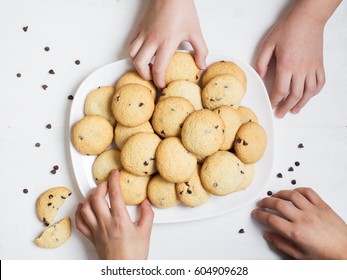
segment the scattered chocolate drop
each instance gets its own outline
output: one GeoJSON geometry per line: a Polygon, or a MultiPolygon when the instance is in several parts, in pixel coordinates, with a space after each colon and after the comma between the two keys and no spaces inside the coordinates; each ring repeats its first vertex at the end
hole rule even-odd
{"type": "Polygon", "coordinates": [[[242,228],[237,232],[240,234],[246,233],[245,232],[243,228],[242,228]]]}
{"type": "Polygon", "coordinates": [[[273,194],[273,192],[272,191],[268,191],[267,194],[268,196],[272,196],[273,194]]]}
{"type": "Polygon", "coordinates": [[[45,91],[48,87],[48,86],[44,84],[43,86],[42,84],[42,87],[45,91]]]}
{"type": "Polygon", "coordinates": [[[52,127],[52,125],[51,124],[47,124],[46,127],[47,129],[51,129],[52,127]]]}
{"type": "Polygon", "coordinates": [[[295,164],[295,166],[300,166],[300,162],[296,161],[295,164]]]}
{"type": "Polygon", "coordinates": [[[68,98],[69,100],[73,100],[74,98],[74,96],[73,95],[69,95],[68,98]]]}
{"type": "Polygon", "coordinates": [[[26,32],[27,32],[28,28],[28,26],[24,26],[26,27],[23,27],[23,31],[26,32]]]}
{"type": "Polygon", "coordinates": [[[54,169],[49,172],[52,174],[56,174],[56,169],[55,171],[54,169]]]}
{"type": "Polygon", "coordinates": [[[52,69],[50,69],[49,72],[49,74],[55,74],[54,70],[52,69]]]}
{"type": "Polygon", "coordinates": [[[75,64],[78,65],[80,65],[80,60],[75,60],[75,64]]]}
{"type": "Polygon", "coordinates": [[[304,146],[301,142],[298,146],[299,149],[304,148],[304,146]]]}
{"type": "Polygon", "coordinates": [[[36,143],[35,146],[36,147],[40,147],[42,145],[40,143],[36,143]]]}
{"type": "Polygon", "coordinates": [[[292,185],[295,185],[296,184],[296,180],[294,178],[291,182],[292,185]]]}
{"type": "Polygon", "coordinates": [[[26,194],[28,193],[28,189],[24,188],[26,189],[23,189],[23,193],[26,194]]]}
{"type": "Polygon", "coordinates": [[[50,51],[50,49],[47,45],[44,49],[46,52],[50,51]]]}
{"type": "Polygon", "coordinates": [[[283,178],[283,177],[282,173],[278,173],[276,176],[278,177],[276,178],[283,178]]]}
{"type": "Polygon", "coordinates": [[[293,167],[289,167],[288,170],[290,172],[294,171],[294,168],[293,167]]]}
{"type": "Polygon", "coordinates": [[[54,170],[58,170],[59,168],[59,166],[58,165],[54,165],[53,168],[54,170]]]}
{"type": "Polygon", "coordinates": [[[19,79],[21,77],[21,73],[17,73],[16,75],[19,79]]]}

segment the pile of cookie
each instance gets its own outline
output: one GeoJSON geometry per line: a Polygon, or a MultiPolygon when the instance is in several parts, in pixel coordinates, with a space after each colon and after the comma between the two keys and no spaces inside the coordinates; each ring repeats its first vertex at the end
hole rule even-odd
{"type": "Polygon", "coordinates": [[[157,90],[153,83],[145,80],[135,71],[126,72],[116,81],[114,86],[99,87],[88,94],[84,107],[85,116],[73,125],[71,133],[72,143],[76,150],[83,155],[97,155],[92,170],[96,184],[107,179],[111,171],[116,168],[120,170],[120,185],[125,202],[130,205],[136,205],[148,198],[153,205],[159,208],[170,208],[180,203],[190,207],[196,207],[208,201],[212,195],[222,196],[246,189],[253,180],[255,173],[255,163],[261,159],[265,151],[267,139],[265,131],[259,123],[256,115],[251,109],[240,105],[247,88],[247,78],[240,66],[230,61],[221,61],[211,64],[200,78],[201,71],[196,65],[192,54],[184,52],[176,52],[171,59],[165,74],[166,86],[157,97],[157,90]]]}

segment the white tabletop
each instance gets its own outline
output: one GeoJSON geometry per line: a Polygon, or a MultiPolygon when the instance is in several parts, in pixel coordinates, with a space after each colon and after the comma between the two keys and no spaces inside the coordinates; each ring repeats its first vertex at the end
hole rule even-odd
{"type": "MultiPolygon", "coordinates": [[[[0,97],[0,176],[1,180],[0,211],[0,259],[97,259],[93,246],[73,227],[73,235],[62,247],[52,250],[38,248],[33,241],[44,228],[35,215],[35,203],[38,196],[48,188],[63,185],[73,189],[73,194],[60,211],[57,218],[69,215],[74,220],[75,207],[83,198],[76,183],[68,150],[69,112],[72,102],[68,97],[73,94],[87,75],[101,66],[127,57],[129,37],[147,1],[131,0],[76,0],[72,1],[34,0],[2,0],[0,4],[0,97]],[[55,175],[50,173],[54,165],[60,166],[55,175]],[[48,73],[51,68],[56,72],[53,76],[48,73]],[[41,89],[44,84],[49,85],[46,90],[41,89]],[[43,49],[47,46],[51,47],[48,52],[43,49]],[[40,143],[41,147],[35,147],[35,143],[40,143]],[[45,127],[51,123],[51,130],[45,127]],[[27,32],[22,30],[28,25],[27,32]],[[81,60],[77,66],[75,60],[81,60]]],[[[345,175],[347,168],[347,23],[347,4],[344,0],[327,25],[325,31],[324,56],[327,81],[323,91],[309,103],[299,115],[290,115],[282,120],[275,119],[275,168],[261,196],[266,196],[267,191],[275,191],[286,188],[292,188],[291,179],[297,180],[296,186],[312,186],[346,221],[347,217],[347,180],[345,175]],[[275,177],[280,171],[283,175],[282,179],[275,177]],[[304,144],[304,149],[298,149],[299,142],[304,144]],[[293,172],[287,171],[290,166],[295,167],[293,172]],[[294,166],[295,161],[301,162],[299,167],[294,166]]],[[[278,259],[284,257],[271,249],[262,237],[263,227],[251,218],[250,213],[255,206],[253,202],[236,211],[202,220],[181,223],[157,224],[153,227],[149,259],[278,259]],[[242,227],[244,234],[238,233],[242,227]]],[[[293,1],[286,0],[246,1],[219,1],[195,0],[203,32],[210,52],[231,55],[252,65],[261,41],[271,26],[289,7],[293,1]]]]}

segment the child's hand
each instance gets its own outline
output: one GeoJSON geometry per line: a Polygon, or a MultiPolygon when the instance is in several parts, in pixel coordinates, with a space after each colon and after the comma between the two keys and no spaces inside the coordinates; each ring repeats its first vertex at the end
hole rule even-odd
{"type": "Polygon", "coordinates": [[[205,61],[208,51],[201,31],[198,17],[193,0],[151,0],[143,18],[134,33],[131,40],[131,45],[128,52],[130,57],[133,61],[135,67],[141,76],[147,80],[153,80],[156,85],[160,88],[165,88],[165,83],[164,79],[166,69],[173,54],[181,42],[188,41],[192,46],[195,52],[195,59],[197,66],[201,69],[206,68],[205,61]]]}
{"type": "Polygon", "coordinates": [[[256,219],[269,226],[274,232],[265,232],[264,237],[279,250],[296,259],[347,259],[347,225],[311,188],[299,188],[294,190],[286,190],[280,191],[271,197],[266,197],[259,201],[259,209],[255,209],[252,214],[256,219]]]}
{"type": "Polygon", "coordinates": [[[147,199],[141,205],[141,216],[137,224],[133,224],[127,211],[121,192],[119,182],[119,173],[116,169],[110,176],[109,180],[99,184],[88,198],[84,204],[79,204],[75,214],[76,216],[76,225],[79,230],[84,235],[94,244],[100,259],[147,259],[149,250],[150,237],[154,215],[153,211],[147,199]],[[110,207],[105,199],[106,194],[109,193],[110,207]]]}
{"type": "Polygon", "coordinates": [[[290,111],[297,114],[311,98],[320,92],[325,82],[325,76],[323,62],[323,34],[324,24],[300,13],[292,12],[278,22],[270,32],[264,41],[260,50],[256,63],[256,68],[259,74],[263,79],[266,74],[268,65],[272,56],[276,57],[276,72],[275,85],[270,97],[271,104],[273,108],[277,108],[276,115],[281,118],[290,111]]]}

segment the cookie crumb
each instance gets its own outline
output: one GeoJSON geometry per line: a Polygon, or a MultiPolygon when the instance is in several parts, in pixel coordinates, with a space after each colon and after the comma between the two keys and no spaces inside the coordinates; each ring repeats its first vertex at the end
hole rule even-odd
{"type": "Polygon", "coordinates": [[[273,194],[273,192],[272,191],[268,191],[267,194],[268,196],[272,196],[273,194]]]}
{"type": "Polygon", "coordinates": [[[27,194],[28,193],[28,189],[24,188],[23,191],[24,194],[27,194]]]}
{"type": "Polygon", "coordinates": [[[68,98],[69,100],[73,100],[74,98],[74,96],[73,95],[69,95],[68,98]]]}
{"type": "Polygon", "coordinates": [[[278,173],[276,176],[278,177],[276,178],[283,178],[283,177],[282,173],[278,173]]]}
{"type": "Polygon", "coordinates": [[[299,150],[300,149],[304,148],[304,146],[301,142],[298,146],[299,150]]]}
{"type": "Polygon", "coordinates": [[[296,184],[296,180],[294,178],[291,182],[292,185],[295,185],[296,184]]]}
{"type": "Polygon", "coordinates": [[[240,234],[246,233],[245,232],[245,231],[242,227],[238,232],[240,234]]]}

